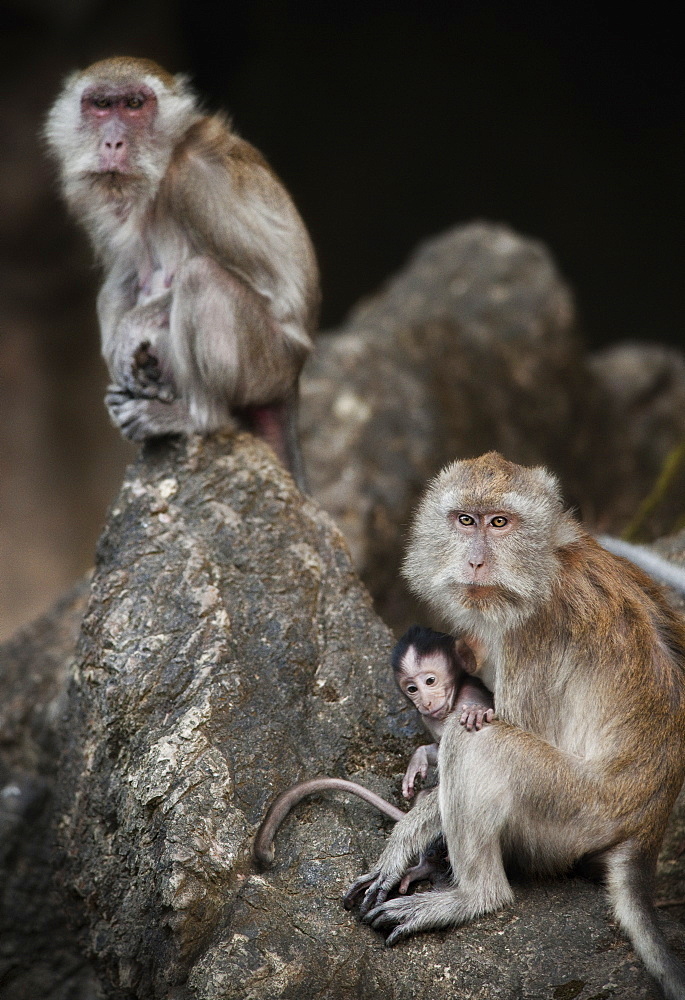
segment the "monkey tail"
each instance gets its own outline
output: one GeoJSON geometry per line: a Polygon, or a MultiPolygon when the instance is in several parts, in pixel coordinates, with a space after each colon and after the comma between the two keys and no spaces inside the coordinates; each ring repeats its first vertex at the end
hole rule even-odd
{"type": "Polygon", "coordinates": [[[658,916],[651,897],[651,873],[653,866],[650,859],[630,845],[623,843],[606,856],[607,886],[617,919],[628,936],[648,971],[659,984],[667,1000],[685,1000],[685,968],[669,949],[658,921],[658,916]]]}
{"type": "Polygon", "coordinates": [[[279,795],[270,806],[256,834],[253,850],[255,859],[265,868],[273,862],[275,850],[274,845],[274,837],[283,820],[295,805],[308,795],[324,790],[339,790],[352,793],[373,805],[387,816],[396,821],[405,816],[404,812],[367,788],[349,780],[334,778],[322,777],[298,783],[279,795]]]}

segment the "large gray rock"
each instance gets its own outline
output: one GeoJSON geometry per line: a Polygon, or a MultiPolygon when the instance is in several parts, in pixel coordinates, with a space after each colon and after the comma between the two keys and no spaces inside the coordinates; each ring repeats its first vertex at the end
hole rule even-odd
{"type": "MultiPolygon", "coordinates": [[[[76,657],[72,632],[83,607],[79,596],[5,653],[5,679],[15,695],[5,747],[16,772],[30,762],[46,776],[42,826],[21,855],[24,881],[47,854],[50,836],[57,837],[61,902],[74,926],[73,938],[60,931],[80,974],[65,993],[58,963],[34,994],[16,989],[40,946],[45,970],[59,941],[53,925],[14,948],[11,979],[0,979],[2,999],[95,1000],[99,995],[88,961],[97,972],[103,997],[149,1000],[297,1000],[314,995],[331,999],[488,998],[610,997],[653,998],[657,995],[625,940],[615,931],[601,888],[576,879],[517,884],[515,906],[452,932],[423,935],[392,950],[339,904],[344,890],[379,854],[391,825],[363,803],[338,794],[316,797],[296,809],[277,838],[276,861],[270,872],[258,872],[251,860],[251,837],[269,799],[294,780],[323,773],[356,778],[398,803],[399,779],[417,735],[416,721],[395,692],[386,661],[391,641],[356,577],[342,537],[327,515],[300,495],[265,447],[243,435],[148,449],[129,472],[107,523],[76,657]],[[44,727],[48,746],[57,731],[63,747],[58,767],[40,749],[44,727]],[[31,727],[28,700],[38,690],[45,712],[31,727]],[[27,655],[46,676],[27,682],[27,655]],[[52,656],[54,681],[46,679],[52,656]]],[[[666,900],[683,864],[674,830],[659,890],[666,900]]],[[[23,923],[26,900],[16,899],[4,924],[23,923]]],[[[676,924],[667,923],[668,934],[682,951],[683,935],[676,924]]],[[[37,880],[34,907],[47,898],[45,881],[37,880]]]]}
{"type": "MultiPolygon", "coordinates": [[[[643,343],[624,343],[610,346],[590,356],[589,366],[609,406],[609,419],[617,444],[611,463],[615,485],[612,494],[613,510],[606,510],[604,516],[607,523],[623,527],[633,522],[644,501],[653,494],[669,456],[685,444],[685,354],[675,348],[643,343]]],[[[639,525],[639,537],[652,540],[670,533],[685,522],[685,462],[681,459],[680,465],[639,525]]]]}
{"type": "Polygon", "coordinates": [[[0,861],[0,996],[9,1000],[97,1000],[101,996],[96,977],[74,935],[66,925],[64,902],[54,886],[54,792],[61,779],[58,752],[66,688],[89,591],[89,580],[84,580],[58,602],[54,609],[0,647],[0,861]]]}
{"type": "Polygon", "coordinates": [[[340,330],[322,337],[303,374],[301,411],[305,455],[313,494],[342,528],[357,566],[384,620],[400,629],[417,614],[398,574],[404,531],[425,482],[450,460],[477,455],[494,448],[521,464],[546,464],[560,476],[569,500],[592,520],[600,509],[611,507],[612,488],[610,454],[613,428],[604,418],[604,402],[587,367],[576,330],[572,297],[544,246],[505,227],[482,222],[455,228],[421,245],[406,267],[377,294],[357,307],[340,330]]]}

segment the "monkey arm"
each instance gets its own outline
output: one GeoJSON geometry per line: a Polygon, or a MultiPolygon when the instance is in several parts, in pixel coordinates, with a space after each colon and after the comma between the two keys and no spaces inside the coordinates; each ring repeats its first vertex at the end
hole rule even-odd
{"type": "Polygon", "coordinates": [[[173,378],[168,357],[168,346],[164,345],[165,334],[168,330],[172,297],[170,290],[141,305],[136,305],[135,298],[136,276],[113,269],[98,295],[97,309],[101,333],[102,352],[115,385],[126,390],[134,396],[156,397],[168,402],[174,398],[173,378]]]}
{"type": "Polygon", "coordinates": [[[414,794],[414,787],[415,779],[419,776],[424,780],[427,775],[429,766],[436,766],[438,757],[438,743],[418,747],[410,759],[404,776],[402,782],[402,794],[405,799],[411,799],[414,794]]]}
{"type": "Polygon", "coordinates": [[[374,871],[367,873],[356,880],[349,889],[343,900],[346,909],[350,909],[360,901],[360,913],[362,917],[383,903],[392,889],[400,884],[413,859],[418,858],[441,833],[441,823],[437,789],[430,789],[395,826],[374,871]]]}
{"type": "Polygon", "coordinates": [[[485,723],[491,722],[494,717],[494,700],[492,694],[479,679],[465,674],[465,680],[461,683],[455,696],[455,707],[458,712],[461,708],[460,723],[469,731],[481,729],[485,723]]]}
{"type": "Polygon", "coordinates": [[[292,348],[305,355],[310,351],[318,316],[319,295],[318,268],[309,235],[287,191],[256,149],[230,131],[220,116],[203,117],[191,128],[175,153],[160,190],[160,202],[190,235],[195,254],[208,256],[248,285],[261,299],[292,348]]]}

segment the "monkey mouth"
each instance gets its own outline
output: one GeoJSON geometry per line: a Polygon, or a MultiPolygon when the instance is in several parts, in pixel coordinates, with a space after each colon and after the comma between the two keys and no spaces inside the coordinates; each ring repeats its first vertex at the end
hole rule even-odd
{"type": "Polygon", "coordinates": [[[473,582],[462,585],[461,590],[461,594],[463,603],[471,606],[478,607],[491,605],[494,603],[517,603],[516,595],[506,588],[500,585],[495,584],[477,583],[473,582]]]}

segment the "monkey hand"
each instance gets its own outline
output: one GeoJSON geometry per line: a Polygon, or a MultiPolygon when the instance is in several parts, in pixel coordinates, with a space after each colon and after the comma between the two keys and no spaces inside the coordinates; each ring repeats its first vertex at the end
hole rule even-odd
{"type": "Polygon", "coordinates": [[[406,771],[402,781],[402,793],[404,798],[408,800],[414,796],[415,792],[414,786],[416,778],[420,776],[424,781],[427,776],[430,760],[429,761],[428,747],[422,746],[415,751],[410,760],[406,771]]]}
{"type": "Polygon", "coordinates": [[[402,874],[391,871],[384,872],[377,870],[363,875],[354,882],[343,899],[343,905],[349,910],[359,902],[360,917],[364,919],[369,911],[378,906],[386,900],[389,894],[401,881],[402,874]]]}
{"type": "Polygon", "coordinates": [[[478,704],[465,704],[461,706],[462,712],[459,722],[469,731],[482,729],[484,724],[492,721],[494,717],[494,710],[486,705],[478,704]]]}
{"type": "Polygon", "coordinates": [[[110,385],[105,396],[105,402],[112,421],[129,440],[139,442],[151,438],[167,435],[185,433],[189,425],[189,417],[187,407],[183,400],[177,399],[168,402],[159,398],[144,398],[119,385],[110,385]]]}
{"type": "Polygon", "coordinates": [[[152,351],[150,341],[142,341],[134,352],[130,369],[130,384],[125,385],[133,394],[149,398],[156,398],[164,402],[170,402],[177,396],[170,378],[164,373],[159,359],[152,351]]]}

